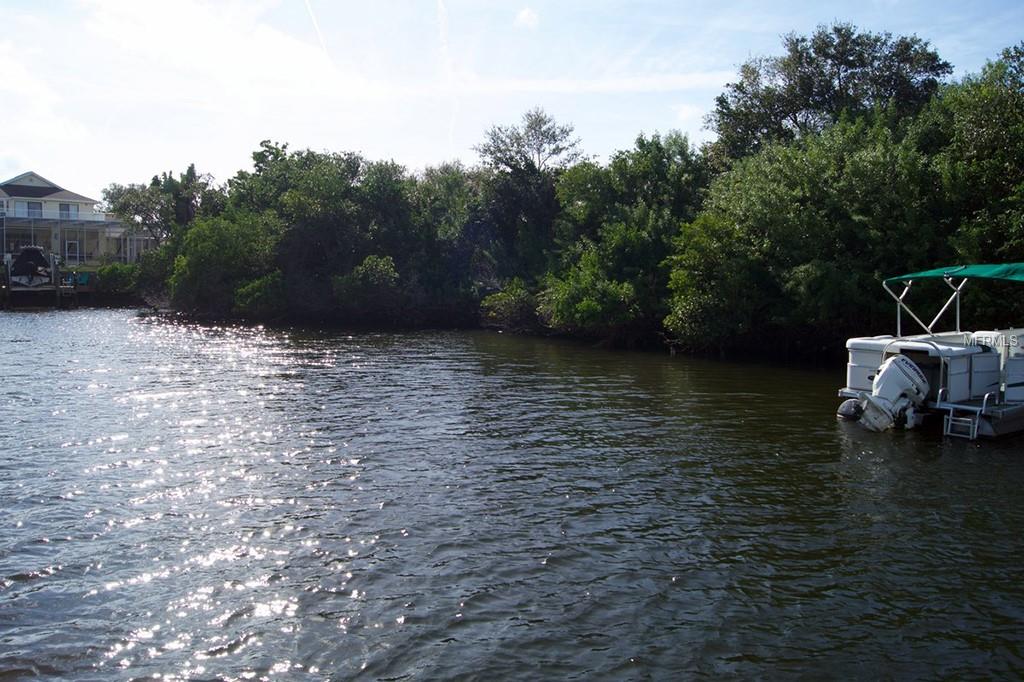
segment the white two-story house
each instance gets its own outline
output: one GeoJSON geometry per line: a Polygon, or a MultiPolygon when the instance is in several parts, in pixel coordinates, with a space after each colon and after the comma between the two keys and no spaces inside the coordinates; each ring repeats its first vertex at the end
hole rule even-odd
{"type": "Polygon", "coordinates": [[[23,246],[40,246],[61,258],[66,265],[77,266],[98,265],[105,262],[133,262],[143,250],[151,246],[149,239],[132,233],[115,217],[96,210],[97,200],[67,190],[33,172],[26,172],[0,184],[0,220],[2,224],[2,249],[4,260],[8,261],[23,246]]]}

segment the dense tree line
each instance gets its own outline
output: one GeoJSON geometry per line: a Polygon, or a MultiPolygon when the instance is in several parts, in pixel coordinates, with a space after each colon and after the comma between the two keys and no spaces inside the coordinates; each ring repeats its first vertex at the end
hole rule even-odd
{"type": "MultiPolygon", "coordinates": [[[[757,344],[781,354],[835,352],[847,335],[888,331],[894,313],[878,284],[883,276],[950,263],[1024,260],[1024,44],[1009,48],[975,75],[949,82],[950,67],[924,40],[864,32],[839,24],[784,38],[782,55],[749,60],[723,92],[707,120],[717,139],[698,150],[680,133],[645,135],[603,164],[584,157],[572,129],[535,108],[517,124],[493,127],[477,149],[481,162],[473,168],[450,162],[414,174],[394,162],[372,161],[352,153],[299,151],[265,140],[253,155],[253,166],[218,186],[191,167],[177,178],[167,172],[146,185],[110,186],[104,199],[130,224],[159,242],[133,273],[136,288],[191,313],[264,320],[329,321],[347,325],[404,326],[482,324],[516,330],[564,334],[625,345],[669,343],[689,350],[727,352],[757,344]]],[[[1024,305],[998,288],[967,298],[968,312],[982,316],[980,324],[1019,323],[1024,305]]]]}

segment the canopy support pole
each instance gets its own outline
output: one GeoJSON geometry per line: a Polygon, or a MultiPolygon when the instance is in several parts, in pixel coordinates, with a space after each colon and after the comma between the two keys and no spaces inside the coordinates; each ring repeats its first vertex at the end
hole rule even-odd
{"type": "Polygon", "coordinates": [[[961,290],[968,280],[965,277],[958,286],[954,285],[952,282],[952,277],[945,277],[944,280],[956,293],[954,294],[956,298],[956,331],[961,333],[960,300],[960,294],[961,290]]]}
{"type": "Polygon", "coordinates": [[[967,278],[964,278],[959,285],[954,285],[949,277],[943,279],[953,289],[953,293],[937,314],[928,327],[929,333],[949,307],[955,302],[957,303],[957,327],[956,331],[960,333],[959,306],[959,299],[961,290],[967,282],[967,278]]]}
{"type": "Polygon", "coordinates": [[[905,310],[926,332],[931,333],[930,327],[923,322],[903,301],[903,299],[909,291],[913,283],[913,279],[906,282],[905,287],[902,293],[898,295],[891,290],[886,282],[883,281],[883,287],[897,303],[897,336],[902,336],[900,313],[901,309],[905,310]]]}

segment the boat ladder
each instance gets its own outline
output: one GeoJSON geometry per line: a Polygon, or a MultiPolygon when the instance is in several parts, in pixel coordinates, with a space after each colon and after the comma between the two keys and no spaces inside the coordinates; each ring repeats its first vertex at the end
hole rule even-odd
{"type": "Polygon", "coordinates": [[[968,411],[967,415],[957,415],[957,408],[950,408],[949,413],[944,416],[944,435],[949,436],[966,438],[974,441],[977,437],[979,417],[979,413],[975,411],[968,411]]]}
{"type": "Polygon", "coordinates": [[[948,414],[944,415],[944,435],[965,438],[972,440],[977,440],[980,418],[987,413],[990,405],[999,404],[999,394],[995,392],[986,393],[980,406],[974,405],[967,405],[942,401],[942,395],[945,389],[941,389],[939,396],[938,407],[948,410],[948,414]]]}

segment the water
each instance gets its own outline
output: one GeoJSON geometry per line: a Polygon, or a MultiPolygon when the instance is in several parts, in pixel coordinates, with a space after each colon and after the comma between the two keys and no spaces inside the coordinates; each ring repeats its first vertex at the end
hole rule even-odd
{"type": "Polygon", "coordinates": [[[173,324],[119,310],[0,314],[0,680],[35,675],[73,679],[435,679],[444,678],[671,679],[683,676],[915,678],[1023,674],[1024,460],[1021,439],[975,443],[943,439],[933,432],[871,434],[833,419],[843,369],[808,371],[604,351],[566,343],[482,333],[346,334],[173,324]]]}

